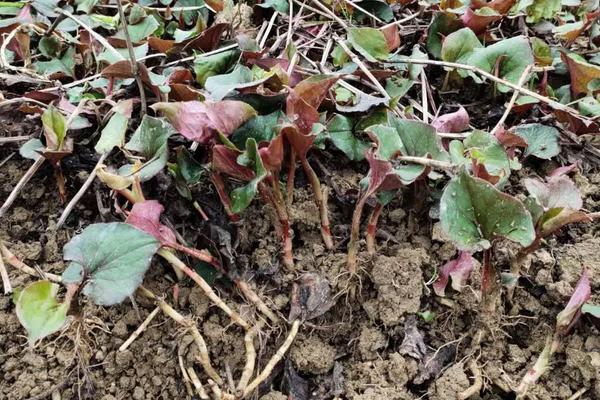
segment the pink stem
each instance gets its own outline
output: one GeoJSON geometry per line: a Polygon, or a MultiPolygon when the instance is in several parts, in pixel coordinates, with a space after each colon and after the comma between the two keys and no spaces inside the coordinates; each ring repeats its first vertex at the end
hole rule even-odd
{"type": "Polygon", "coordinates": [[[326,248],[331,250],[334,247],[330,229],[328,209],[327,204],[324,198],[319,179],[304,155],[301,159],[301,163],[309,181],[311,184],[316,204],[320,212],[321,226],[321,232],[326,248]]]}
{"type": "Polygon", "coordinates": [[[352,273],[356,273],[357,269],[358,242],[360,231],[360,223],[362,215],[362,212],[368,196],[364,193],[359,199],[355,207],[353,214],[351,229],[351,233],[348,245],[347,264],[348,270],[352,273]]]}
{"type": "Polygon", "coordinates": [[[377,225],[379,217],[384,206],[380,203],[378,201],[370,216],[369,221],[367,228],[366,238],[367,248],[368,253],[372,255],[376,253],[376,243],[375,238],[377,229],[377,225]]]}
{"type": "Polygon", "coordinates": [[[212,181],[215,186],[218,195],[226,213],[232,222],[238,222],[240,219],[238,215],[232,212],[231,207],[231,201],[227,192],[225,188],[225,185],[221,176],[218,172],[212,171],[210,175],[212,181]]]}

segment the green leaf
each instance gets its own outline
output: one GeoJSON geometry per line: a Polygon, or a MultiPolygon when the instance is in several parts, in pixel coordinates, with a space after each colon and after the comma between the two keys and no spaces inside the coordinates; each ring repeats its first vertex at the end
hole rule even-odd
{"type": "Polygon", "coordinates": [[[96,4],[97,4],[98,0],[75,0],[75,4],[77,5],[77,12],[85,14],[89,14],[96,4]]]}
{"type": "MultiPolygon", "coordinates": [[[[171,125],[161,118],[152,117],[145,115],[140,125],[133,135],[130,140],[124,147],[129,150],[140,153],[145,158],[145,162],[138,174],[142,182],[149,180],[164,168],[168,159],[168,138],[175,132],[171,125]]],[[[123,176],[128,175],[135,172],[132,165],[125,165],[119,169],[119,174],[123,176]]]]}
{"type": "Polygon", "coordinates": [[[405,148],[396,129],[385,125],[374,125],[367,128],[365,131],[377,141],[377,155],[379,159],[388,161],[398,154],[402,153],[405,148]]]}
{"type": "Polygon", "coordinates": [[[402,144],[401,153],[406,156],[424,157],[429,156],[435,160],[444,161],[449,161],[449,154],[443,148],[436,131],[432,126],[419,121],[413,120],[400,119],[390,115],[389,121],[391,125],[397,132],[400,138],[402,144]]]}
{"type": "MultiPolygon", "coordinates": [[[[113,64],[120,61],[125,60],[130,60],[129,52],[127,48],[118,48],[114,49],[123,57],[119,58],[111,51],[106,49],[97,56],[96,60],[99,62],[105,61],[108,64],[113,64]]],[[[134,53],[136,60],[146,56],[150,47],[145,43],[138,46],[133,46],[134,53]]]]}
{"type": "Polygon", "coordinates": [[[41,54],[46,57],[51,58],[55,58],[60,55],[61,45],[61,41],[55,36],[44,36],[39,40],[38,48],[41,54]]]}
{"type": "Polygon", "coordinates": [[[469,28],[463,28],[450,34],[444,39],[441,51],[441,57],[443,61],[452,62],[463,63],[468,60],[468,59],[476,48],[483,48],[483,46],[473,31],[469,28]]]}
{"type": "MultiPolygon", "coordinates": [[[[133,43],[137,43],[148,38],[150,36],[161,26],[154,16],[149,15],[140,22],[134,25],[128,25],[128,30],[130,38],[133,43]]],[[[114,37],[118,39],[125,40],[124,32],[121,28],[114,37]]]]}
{"type": "Polygon", "coordinates": [[[380,30],[373,28],[348,28],[348,41],[353,47],[357,51],[366,58],[369,62],[375,62],[378,60],[384,60],[388,58],[389,52],[384,34],[380,30]]]}
{"type": "Polygon", "coordinates": [[[153,256],[160,246],[159,241],[152,236],[128,224],[119,222],[91,224],[80,233],[73,237],[64,247],[64,259],[71,262],[62,275],[63,282],[83,285],[83,294],[89,297],[97,305],[113,305],[119,303],[132,294],[141,283],[153,256]]]}
{"type": "Polygon", "coordinates": [[[34,66],[38,73],[45,75],[50,75],[61,72],[70,77],[74,77],[75,61],[75,50],[73,47],[69,47],[65,52],[62,57],[58,58],[54,58],[49,61],[38,61],[33,63],[34,66]]]}
{"type": "Polygon", "coordinates": [[[238,88],[253,85],[257,83],[251,70],[245,66],[239,65],[229,74],[216,75],[208,77],[205,82],[205,89],[211,93],[211,97],[215,100],[220,100],[227,96],[231,92],[238,88]]]}
{"type": "Polygon", "coordinates": [[[40,140],[36,138],[32,138],[22,145],[19,150],[19,153],[22,157],[34,160],[36,160],[43,155],[39,154],[45,149],[45,147],[40,140]]]}
{"type": "Polygon", "coordinates": [[[203,174],[204,170],[201,164],[195,160],[190,152],[185,147],[181,146],[177,152],[177,165],[179,169],[180,174],[187,184],[193,184],[198,182],[203,174]]]}
{"type": "Polygon", "coordinates": [[[401,78],[395,76],[386,80],[385,89],[388,94],[393,98],[400,98],[404,96],[411,89],[415,82],[411,79],[401,78]]]}
{"type": "MultiPolygon", "coordinates": [[[[409,78],[413,80],[413,81],[418,79],[420,75],[424,68],[424,65],[416,64],[409,64],[408,68],[408,72],[409,78]]],[[[422,52],[419,45],[415,45],[413,48],[410,59],[421,60],[427,60],[428,58],[427,54],[422,52]]]]}
{"type": "Polygon", "coordinates": [[[337,148],[343,152],[351,160],[361,161],[365,158],[364,154],[370,147],[369,143],[362,140],[356,137],[353,132],[353,121],[349,118],[336,113],[326,126],[331,140],[335,146],[337,148]]]}
{"type": "Polygon", "coordinates": [[[110,152],[115,147],[122,147],[124,142],[125,134],[127,129],[129,118],[120,112],[115,112],[101,132],[101,135],[94,149],[99,154],[105,154],[110,152]]]}
{"type": "Polygon", "coordinates": [[[289,4],[287,0],[266,0],[262,3],[256,5],[263,8],[271,8],[277,11],[282,14],[287,15],[289,12],[289,4]]]}
{"type": "Polygon", "coordinates": [[[236,60],[239,56],[239,51],[234,49],[234,50],[227,51],[208,56],[200,55],[195,58],[193,66],[197,81],[200,85],[204,86],[209,77],[225,73],[236,60]]]}
{"type": "Polygon", "coordinates": [[[246,185],[242,187],[234,189],[231,193],[232,208],[232,212],[237,214],[247,208],[257,193],[258,185],[267,175],[267,171],[265,168],[259,153],[256,141],[252,138],[248,138],[246,145],[246,150],[238,159],[238,164],[244,165],[248,167],[252,167],[255,173],[255,177],[246,185]]]}
{"type": "Polygon", "coordinates": [[[560,12],[562,7],[561,0],[520,0],[516,7],[517,11],[526,11],[527,16],[526,21],[529,23],[536,23],[543,19],[552,20],[560,12]]]}
{"type": "Polygon", "coordinates": [[[69,308],[69,304],[62,303],[57,303],[56,296],[59,289],[59,285],[48,281],[38,281],[29,285],[24,289],[16,294],[16,313],[19,320],[28,333],[29,344],[32,346],[39,340],[61,329],[65,324],[67,320],[67,312],[69,308]]]}
{"type": "MultiPolygon", "coordinates": [[[[392,9],[389,4],[384,1],[374,0],[362,0],[360,6],[362,8],[378,17],[385,22],[389,22],[393,20],[394,15],[392,9]]],[[[356,9],[353,11],[358,14],[358,17],[370,18],[360,10],[356,9]]],[[[363,18],[358,18],[362,21],[363,18]]]]}
{"type": "Polygon", "coordinates": [[[41,118],[44,130],[44,135],[46,139],[46,147],[51,150],[61,150],[66,135],[67,129],[66,120],[62,113],[55,107],[51,105],[43,113],[41,118]]]}
{"type": "MultiPolygon", "coordinates": [[[[496,67],[499,66],[498,76],[512,83],[517,84],[525,68],[534,63],[533,53],[528,39],[523,36],[518,36],[512,38],[506,39],[484,48],[475,48],[472,55],[468,59],[467,64],[478,67],[489,73],[495,74],[496,67]]],[[[498,85],[498,91],[506,92],[512,89],[504,85],[498,85]]],[[[478,82],[480,82],[479,78],[472,74],[473,78],[478,82]]]]}
{"type": "Polygon", "coordinates": [[[484,180],[470,176],[466,173],[462,172],[451,180],[444,190],[440,203],[440,217],[442,229],[455,243],[459,249],[469,251],[477,251],[489,248],[493,239],[501,237],[517,242],[523,246],[529,246],[535,238],[535,232],[531,216],[523,204],[515,198],[499,191],[491,184],[484,180]]]}
{"type": "Polygon", "coordinates": [[[427,36],[427,50],[436,58],[441,58],[442,44],[442,39],[463,26],[462,22],[455,13],[439,12],[434,15],[434,16],[429,28],[427,36]]]}
{"type": "Polygon", "coordinates": [[[487,132],[479,130],[476,130],[463,141],[465,148],[469,153],[471,158],[476,160],[479,164],[484,165],[487,172],[492,175],[501,177],[499,184],[506,182],[510,174],[510,161],[503,147],[494,136],[487,132]]]}
{"type": "Polygon", "coordinates": [[[233,133],[230,138],[232,143],[239,149],[244,150],[248,139],[253,138],[257,143],[266,142],[270,142],[278,134],[278,124],[281,119],[285,118],[285,114],[279,110],[267,115],[259,115],[250,119],[235,131],[233,133]]]}
{"type": "Polygon", "coordinates": [[[527,147],[524,153],[524,157],[531,155],[543,159],[550,159],[560,153],[560,147],[558,141],[560,134],[556,128],[536,123],[532,124],[529,124],[517,126],[514,133],[523,138],[527,143],[527,147]]]}

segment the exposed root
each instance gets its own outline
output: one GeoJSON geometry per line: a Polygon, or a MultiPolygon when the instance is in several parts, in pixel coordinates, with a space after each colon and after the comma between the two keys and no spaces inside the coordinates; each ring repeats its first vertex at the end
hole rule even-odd
{"type": "Polygon", "coordinates": [[[472,385],[468,388],[459,394],[458,399],[465,400],[471,398],[471,397],[479,394],[483,387],[483,379],[482,375],[481,370],[477,364],[476,360],[472,359],[469,362],[469,368],[473,376],[474,381],[472,385]]]}

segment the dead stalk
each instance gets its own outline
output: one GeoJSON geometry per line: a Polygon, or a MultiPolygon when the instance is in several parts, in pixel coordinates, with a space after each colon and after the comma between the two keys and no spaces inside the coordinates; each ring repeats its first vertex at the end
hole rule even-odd
{"type": "MultiPolygon", "coordinates": [[[[503,128],[504,123],[511,111],[519,95],[519,90],[515,90],[502,116],[490,133],[491,135],[495,135],[499,130],[503,128]]],[[[517,85],[520,87],[524,85],[531,70],[533,66],[528,65],[523,72],[519,79],[517,85]]]]}
{"type": "Polygon", "coordinates": [[[160,307],[157,306],[140,325],[124,343],[119,347],[118,351],[122,352],[126,350],[141,333],[147,328],[150,323],[156,316],[160,310],[160,307]]]}
{"type": "Polygon", "coordinates": [[[210,398],[209,397],[201,383],[193,367],[188,367],[186,370],[191,381],[200,399],[204,400],[208,400],[210,398]]]}
{"type": "Polygon", "coordinates": [[[256,360],[256,351],[254,345],[254,340],[256,336],[262,327],[263,326],[262,322],[258,322],[253,328],[246,332],[244,339],[246,354],[246,362],[240,379],[237,386],[236,391],[239,394],[243,393],[254,373],[255,366],[256,360]]]}
{"type": "Polygon", "coordinates": [[[135,54],[130,36],[128,30],[128,26],[123,9],[122,0],[117,0],[119,16],[124,33],[129,54],[130,61],[132,72],[135,78],[139,91],[140,95],[141,107],[141,118],[147,113],[147,106],[145,92],[143,84],[141,77],[139,73],[139,66],[136,60],[135,54]]]}
{"type": "Polygon", "coordinates": [[[12,292],[12,287],[8,273],[6,269],[4,261],[2,256],[0,256],[0,276],[2,280],[4,292],[4,294],[8,294],[12,292]]]}
{"type": "Polygon", "coordinates": [[[63,211],[56,225],[56,229],[60,229],[72,211],[75,206],[91,185],[95,178],[97,173],[97,168],[102,165],[108,154],[109,153],[102,154],[96,165],[82,186],[79,190],[67,205],[63,211]]]}
{"type": "Polygon", "coordinates": [[[15,186],[11,192],[8,197],[0,208],[0,218],[2,218],[14,202],[22,189],[30,180],[45,161],[44,157],[40,156],[31,166],[15,186]]]}

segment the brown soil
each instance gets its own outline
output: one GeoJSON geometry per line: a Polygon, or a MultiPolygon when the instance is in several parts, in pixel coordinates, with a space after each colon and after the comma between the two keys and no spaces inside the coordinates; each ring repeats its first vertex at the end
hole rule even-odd
{"type": "MultiPolygon", "coordinates": [[[[454,399],[474,381],[467,361],[476,358],[484,379],[483,399],[512,399],[511,390],[542,349],[547,333],[553,329],[555,317],[570,294],[584,265],[590,270],[595,291],[600,287],[600,242],[597,225],[573,226],[549,241],[531,257],[527,284],[516,290],[513,302],[501,305],[503,316],[479,346],[472,339],[479,327],[478,308],[479,266],[471,277],[470,286],[458,294],[449,289],[445,299],[434,296],[429,282],[436,268],[455,255],[454,247],[445,242],[438,227],[425,215],[395,202],[382,213],[377,256],[360,253],[360,272],[358,282],[346,275],[344,243],[331,253],[325,250],[320,239],[318,213],[309,187],[299,175],[292,216],[297,271],[285,272],[279,263],[278,242],[273,229],[274,211],[255,202],[237,227],[228,225],[236,240],[236,255],[242,274],[280,316],[288,315],[291,285],[303,272],[316,272],[330,280],[337,301],[331,310],[302,327],[289,353],[290,365],[307,383],[314,399],[340,398],[369,400],[454,399]],[[424,310],[436,313],[431,323],[416,315],[424,310]]],[[[197,351],[191,337],[160,313],[145,332],[124,353],[117,350],[155,306],[141,295],[119,306],[103,308],[86,303],[65,332],[53,336],[34,349],[29,348],[9,295],[0,299],[0,399],[50,398],[55,391],[64,399],[163,399],[184,398],[188,395],[178,362],[193,365],[197,351]]],[[[27,186],[0,227],[0,237],[22,260],[47,272],[61,273],[65,267],[61,255],[63,245],[80,229],[90,223],[118,218],[98,212],[96,191],[106,207],[111,201],[103,188],[93,186],[74,211],[65,228],[55,233],[52,228],[61,210],[50,166],[44,166],[27,186]]],[[[223,376],[227,367],[238,377],[244,363],[243,334],[187,280],[181,281],[177,302],[173,296],[173,273],[157,261],[144,281],[149,288],[162,295],[182,313],[193,317],[205,338],[214,364],[223,376]]],[[[582,387],[589,388],[580,399],[600,399],[600,336],[593,326],[583,319],[552,362],[552,369],[530,393],[534,399],[566,399],[582,387]]],[[[349,216],[353,206],[358,175],[354,171],[327,166],[337,174],[323,181],[329,183],[332,226],[338,244],[347,236],[349,216]]],[[[168,205],[177,227],[185,223],[193,240],[209,234],[209,225],[201,223],[194,214],[177,214],[171,195],[154,189],[155,198],[168,205]]],[[[258,343],[258,364],[262,366],[285,337],[287,328],[283,325],[263,329],[258,343]]],[[[30,164],[16,155],[1,168],[0,196],[3,200],[30,164]]],[[[214,286],[228,303],[249,320],[256,318],[255,310],[244,302],[231,284],[219,279],[214,286]]],[[[284,400],[290,387],[282,382],[283,362],[256,399],[284,400]]],[[[586,197],[586,207],[593,210],[600,202],[599,174],[577,177],[586,197]]],[[[65,169],[70,196],[86,177],[79,172],[92,169],[75,161],[65,169]]],[[[10,269],[10,277],[14,287],[21,287],[33,279],[10,269]]],[[[5,147],[0,150],[0,161],[17,148],[5,147]]],[[[222,221],[220,211],[210,216],[222,221]]]]}

